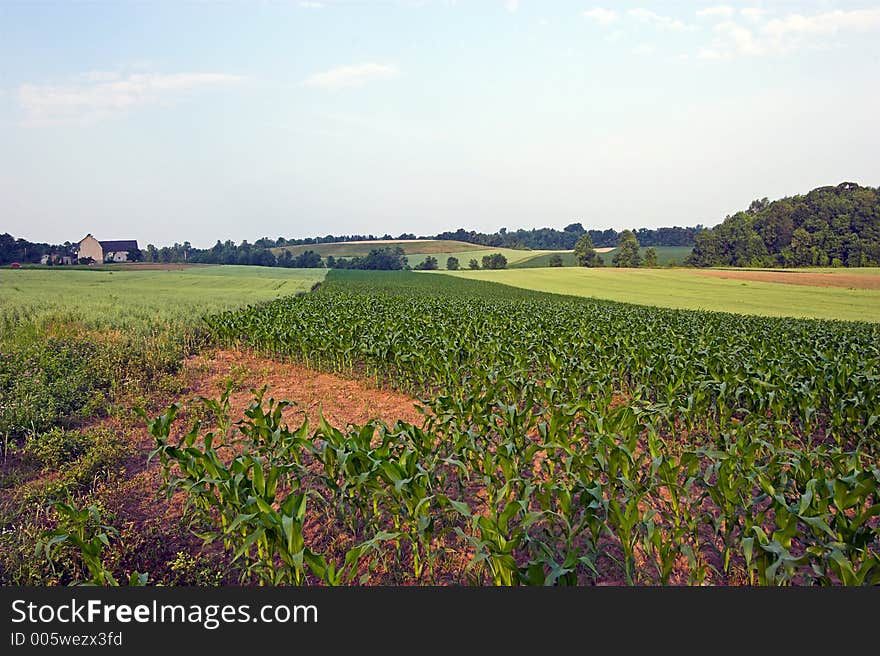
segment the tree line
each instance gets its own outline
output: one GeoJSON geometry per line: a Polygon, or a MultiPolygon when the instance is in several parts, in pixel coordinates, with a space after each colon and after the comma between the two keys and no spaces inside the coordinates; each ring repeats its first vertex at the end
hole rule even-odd
{"type": "MultiPolygon", "coordinates": [[[[592,229],[588,230],[579,222],[569,224],[561,230],[552,228],[520,229],[510,232],[505,227],[494,233],[482,233],[461,228],[455,231],[446,231],[427,238],[441,240],[455,240],[487,246],[517,249],[556,250],[572,250],[577,242],[584,234],[588,234],[595,248],[613,247],[618,244],[623,233],[611,228],[604,230],[592,229]]],[[[690,246],[694,244],[695,236],[705,228],[699,224],[693,227],[685,227],[641,228],[628,231],[634,234],[642,246],[690,246]]]]}

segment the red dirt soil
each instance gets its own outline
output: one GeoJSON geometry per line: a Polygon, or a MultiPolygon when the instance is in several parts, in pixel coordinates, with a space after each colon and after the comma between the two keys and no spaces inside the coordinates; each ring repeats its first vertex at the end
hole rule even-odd
{"type": "Polygon", "coordinates": [[[392,425],[398,419],[421,426],[423,417],[415,408],[415,400],[402,394],[369,386],[366,382],[345,379],[334,375],[318,372],[293,363],[284,363],[239,351],[216,351],[211,359],[200,356],[192,358],[187,362],[187,369],[200,369],[200,375],[190,389],[193,394],[214,398],[221,394],[227,377],[232,376],[241,390],[231,395],[232,416],[240,417],[253,399],[250,389],[269,385],[266,398],[294,401],[296,405],[285,410],[284,415],[292,429],[300,424],[303,411],[308,417],[310,424],[315,425],[322,410],[325,418],[332,426],[342,428],[348,423],[362,424],[372,419],[381,419],[392,425]]]}
{"type": "Polygon", "coordinates": [[[842,273],[792,272],[778,271],[742,271],[720,270],[695,270],[691,272],[697,275],[729,279],[747,280],[761,282],[823,287],[835,287],[861,289],[880,289],[880,276],[842,273]]]}
{"type": "MultiPolygon", "coordinates": [[[[424,416],[415,409],[415,399],[395,392],[377,389],[362,381],[349,380],[289,363],[284,363],[238,351],[217,351],[210,354],[190,358],[185,363],[182,375],[186,389],[147,411],[154,418],[173,400],[179,400],[186,409],[188,401],[200,396],[217,399],[225,389],[227,381],[233,381],[236,391],[230,396],[231,418],[244,419],[244,411],[254,399],[250,389],[270,385],[265,397],[296,402],[283,413],[291,429],[299,428],[305,411],[313,430],[317,427],[320,409],[331,426],[343,429],[348,422],[362,424],[372,419],[381,419],[391,426],[397,419],[422,426],[424,416]]],[[[147,465],[146,456],[155,445],[140,418],[124,421],[108,418],[97,423],[127,436],[133,446],[124,468],[124,476],[101,488],[99,494],[103,505],[120,520],[129,544],[141,536],[160,535],[163,548],[172,554],[176,551],[205,554],[200,541],[180,525],[185,498],[179,493],[167,501],[159,497],[161,478],[157,459],[147,465]]],[[[186,431],[191,423],[185,408],[179,416],[174,435],[186,431]]],[[[128,567],[149,567],[151,563],[135,562],[128,567]]],[[[147,558],[136,552],[131,558],[147,558]]],[[[220,546],[212,545],[209,550],[218,551],[220,546]]],[[[45,474],[33,482],[39,485],[45,474]]]]}

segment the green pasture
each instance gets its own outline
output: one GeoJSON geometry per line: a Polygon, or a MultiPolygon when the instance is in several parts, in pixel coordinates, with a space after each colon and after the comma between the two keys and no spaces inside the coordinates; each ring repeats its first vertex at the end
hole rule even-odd
{"type": "MultiPolygon", "coordinates": [[[[880,290],[820,287],[716,278],[699,275],[691,269],[632,269],[567,267],[452,272],[445,274],[471,279],[495,282],[538,291],[589,297],[654,306],[729,312],[744,314],[880,322],[880,290]]],[[[880,269],[862,270],[862,275],[880,275],[880,269]]]]}

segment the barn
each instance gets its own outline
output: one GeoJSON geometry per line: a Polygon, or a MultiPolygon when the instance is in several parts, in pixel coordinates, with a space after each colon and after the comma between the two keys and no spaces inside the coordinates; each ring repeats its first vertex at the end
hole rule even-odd
{"type": "Polygon", "coordinates": [[[136,240],[108,240],[100,241],[96,239],[90,233],[78,243],[78,257],[81,259],[86,258],[90,258],[97,263],[114,262],[124,262],[129,261],[129,252],[139,250],[138,245],[136,240]]]}

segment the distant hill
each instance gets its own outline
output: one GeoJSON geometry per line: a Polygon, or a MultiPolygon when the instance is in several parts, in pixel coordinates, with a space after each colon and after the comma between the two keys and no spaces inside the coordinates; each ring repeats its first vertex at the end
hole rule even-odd
{"type": "MultiPolygon", "coordinates": [[[[561,255],[563,262],[563,266],[579,266],[572,251],[556,251],[548,253],[534,255],[526,259],[512,263],[509,268],[527,268],[550,267],[550,257],[557,253],[561,255]]],[[[691,252],[692,248],[685,246],[653,246],[657,255],[659,266],[682,265],[691,252]]],[[[604,252],[600,253],[604,261],[605,266],[612,266],[612,259],[618,248],[607,250],[603,248],[604,252]]],[[[646,247],[640,247],[641,258],[645,256],[646,247]]]]}
{"type": "Polygon", "coordinates": [[[817,188],[804,195],[787,197],[771,202],[766,198],[752,202],[748,209],[727,217],[721,224],[697,234],[693,251],[686,263],[699,267],[720,266],[765,267],[842,266],[847,267],[880,266],[880,188],[863,187],[851,181],[837,185],[817,188]]]}
{"type": "Polygon", "coordinates": [[[387,246],[400,246],[407,255],[422,254],[450,253],[488,249],[474,244],[457,241],[435,240],[393,240],[377,240],[323,243],[288,246],[283,246],[270,249],[276,257],[287,251],[295,256],[309,250],[313,251],[324,257],[331,255],[335,257],[367,256],[371,250],[387,246]]]}
{"type": "Polygon", "coordinates": [[[498,253],[503,254],[511,266],[525,260],[546,256],[547,250],[513,249],[480,245],[454,240],[419,240],[375,240],[352,242],[340,242],[276,247],[270,250],[279,259],[286,250],[293,256],[298,256],[307,251],[313,251],[325,259],[329,257],[338,258],[362,257],[368,255],[371,250],[388,246],[401,247],[406,255],[410,266],[414,267],[422,263],[428,256],[438,259],[438,269],[445,269],[449,256],[456,257],[461,267],[466,268],[472,258],[481,263],[483,255],[498,253]]]}

